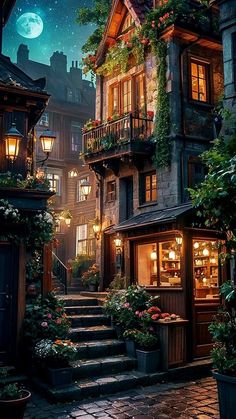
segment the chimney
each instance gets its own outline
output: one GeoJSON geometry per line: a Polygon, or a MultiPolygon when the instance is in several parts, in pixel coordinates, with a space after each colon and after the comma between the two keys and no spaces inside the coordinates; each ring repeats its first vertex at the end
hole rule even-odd
{"type": "Polygon", "coordinates": [[[21,44],[20,45],[17,52],[17,64],[24,67],[29,59],[29,50],[27,46],[28,45],[21,44]]]}
{"type": "Polygon", "coordinates": [[[67,56],[62,53],[64,52],[60,52],[56,51],[57,52],[54,52],[50,59],[50,64],[53,71],[58,73],[63,74],[67,73],[67,56]]]}

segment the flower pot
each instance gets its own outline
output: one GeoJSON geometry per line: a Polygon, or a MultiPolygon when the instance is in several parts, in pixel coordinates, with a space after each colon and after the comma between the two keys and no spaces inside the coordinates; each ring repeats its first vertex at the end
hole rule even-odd
{"type": "Polygon", "coordinates": [[[23,397],[19,399],[11,400],[0,400],[0,418],[3,419],[23,419],[26,406],[27,403],[31,396],[30,392],[24,389],[23,393],[23,397]]]}
{"type": "Polygon", "coordinates": [[[52,368],[48,367],[47,372],[47,380],[50,385],[55,386],[62,386],[69,385],[72,383],[73,375],[73,369],[72,367],[58,368],[52,368]]]}
{"type": "Polygon", "coordinates": [[[213,376],[216,380],[217,381],[218,393],[219,402],[220,416],[221,419],[231,419],[235,417],[236,407],[236,377],[228,376],[229,375],[224,375],[214,371],[213,376]]]}
{"type": "Polygon", "coordinates": [[[118,339],[121,339],[123,335],[123,330],[122,326],[116,325],[115,324],[115,328],[114,326],[118,339]]]}
{"type": "Polygon", "coordinates": [[[130,339],[125,339],[126,351],[128,356],[135,357],[136,357],[136,345],[134,341],[130,339]]]}
{"type": "Polygon", "coordinates": [[[90,284],[89,285],[89,291],[94,292],[96,292],[98,289],[98,285],[90,284]]]}
{"type": "Polygon", "coordinates": [[[160,363],[160,350],[147,351],[147,350],[136,349],[138,367],[137,370],[146,373],[152,373],[157,371],[159,367],[160,363]]]}

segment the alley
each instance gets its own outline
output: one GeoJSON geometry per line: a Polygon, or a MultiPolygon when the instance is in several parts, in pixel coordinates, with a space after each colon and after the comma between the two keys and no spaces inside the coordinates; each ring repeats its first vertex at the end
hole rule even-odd
{"type": "Polygon", "coordinates": [[[49,403],[37,394],[33,394],[32,399],[27,408],[25,419],[64,419],[68,418],[91,419],[95,418],[106,419],[112,418],[117,419],[124,419],[128,418],[141,419],[170,419],[174,418],[187,419],[206,419],[210,418],[219,419],[216,384],[212,378],[204,378],[200,380],[178,383],[159,384],[154,386],[141,388],[127,392],[92,400],[72,403],[54,405],[49,403]]]}

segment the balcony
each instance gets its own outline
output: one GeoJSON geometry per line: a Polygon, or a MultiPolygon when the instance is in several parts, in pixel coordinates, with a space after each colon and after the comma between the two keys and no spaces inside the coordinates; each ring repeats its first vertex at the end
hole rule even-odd
{"type": "Polygon", "coordinates": [[[128,115],[93,128],[83,134],[83,146],[84,158],[86,162],[91,165],[101,162],[107,165],[112,159],[118,160],[126,155],[129,159],[132,156],[141,157],[148,156],[153,151],[154,145],[152,140],[153,127],[153,123],[152,119],[143,118],[128,114],[128,115]]]}

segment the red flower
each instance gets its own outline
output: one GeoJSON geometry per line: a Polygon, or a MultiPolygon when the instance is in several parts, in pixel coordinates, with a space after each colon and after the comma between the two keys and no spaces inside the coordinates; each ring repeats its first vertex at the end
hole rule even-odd
{"type": "Polygon", "coordinates": [[[164,319],[171,316],[170,315],[169,313],[161,313],[161,315],[160,315],[162,319],[164,319]]]}
{"type": "Polygon", "coordinates": [[[151,317],[152,320],[155,321],[159,319],[160,315],[158,314],[153,314],[151,317]]]}

